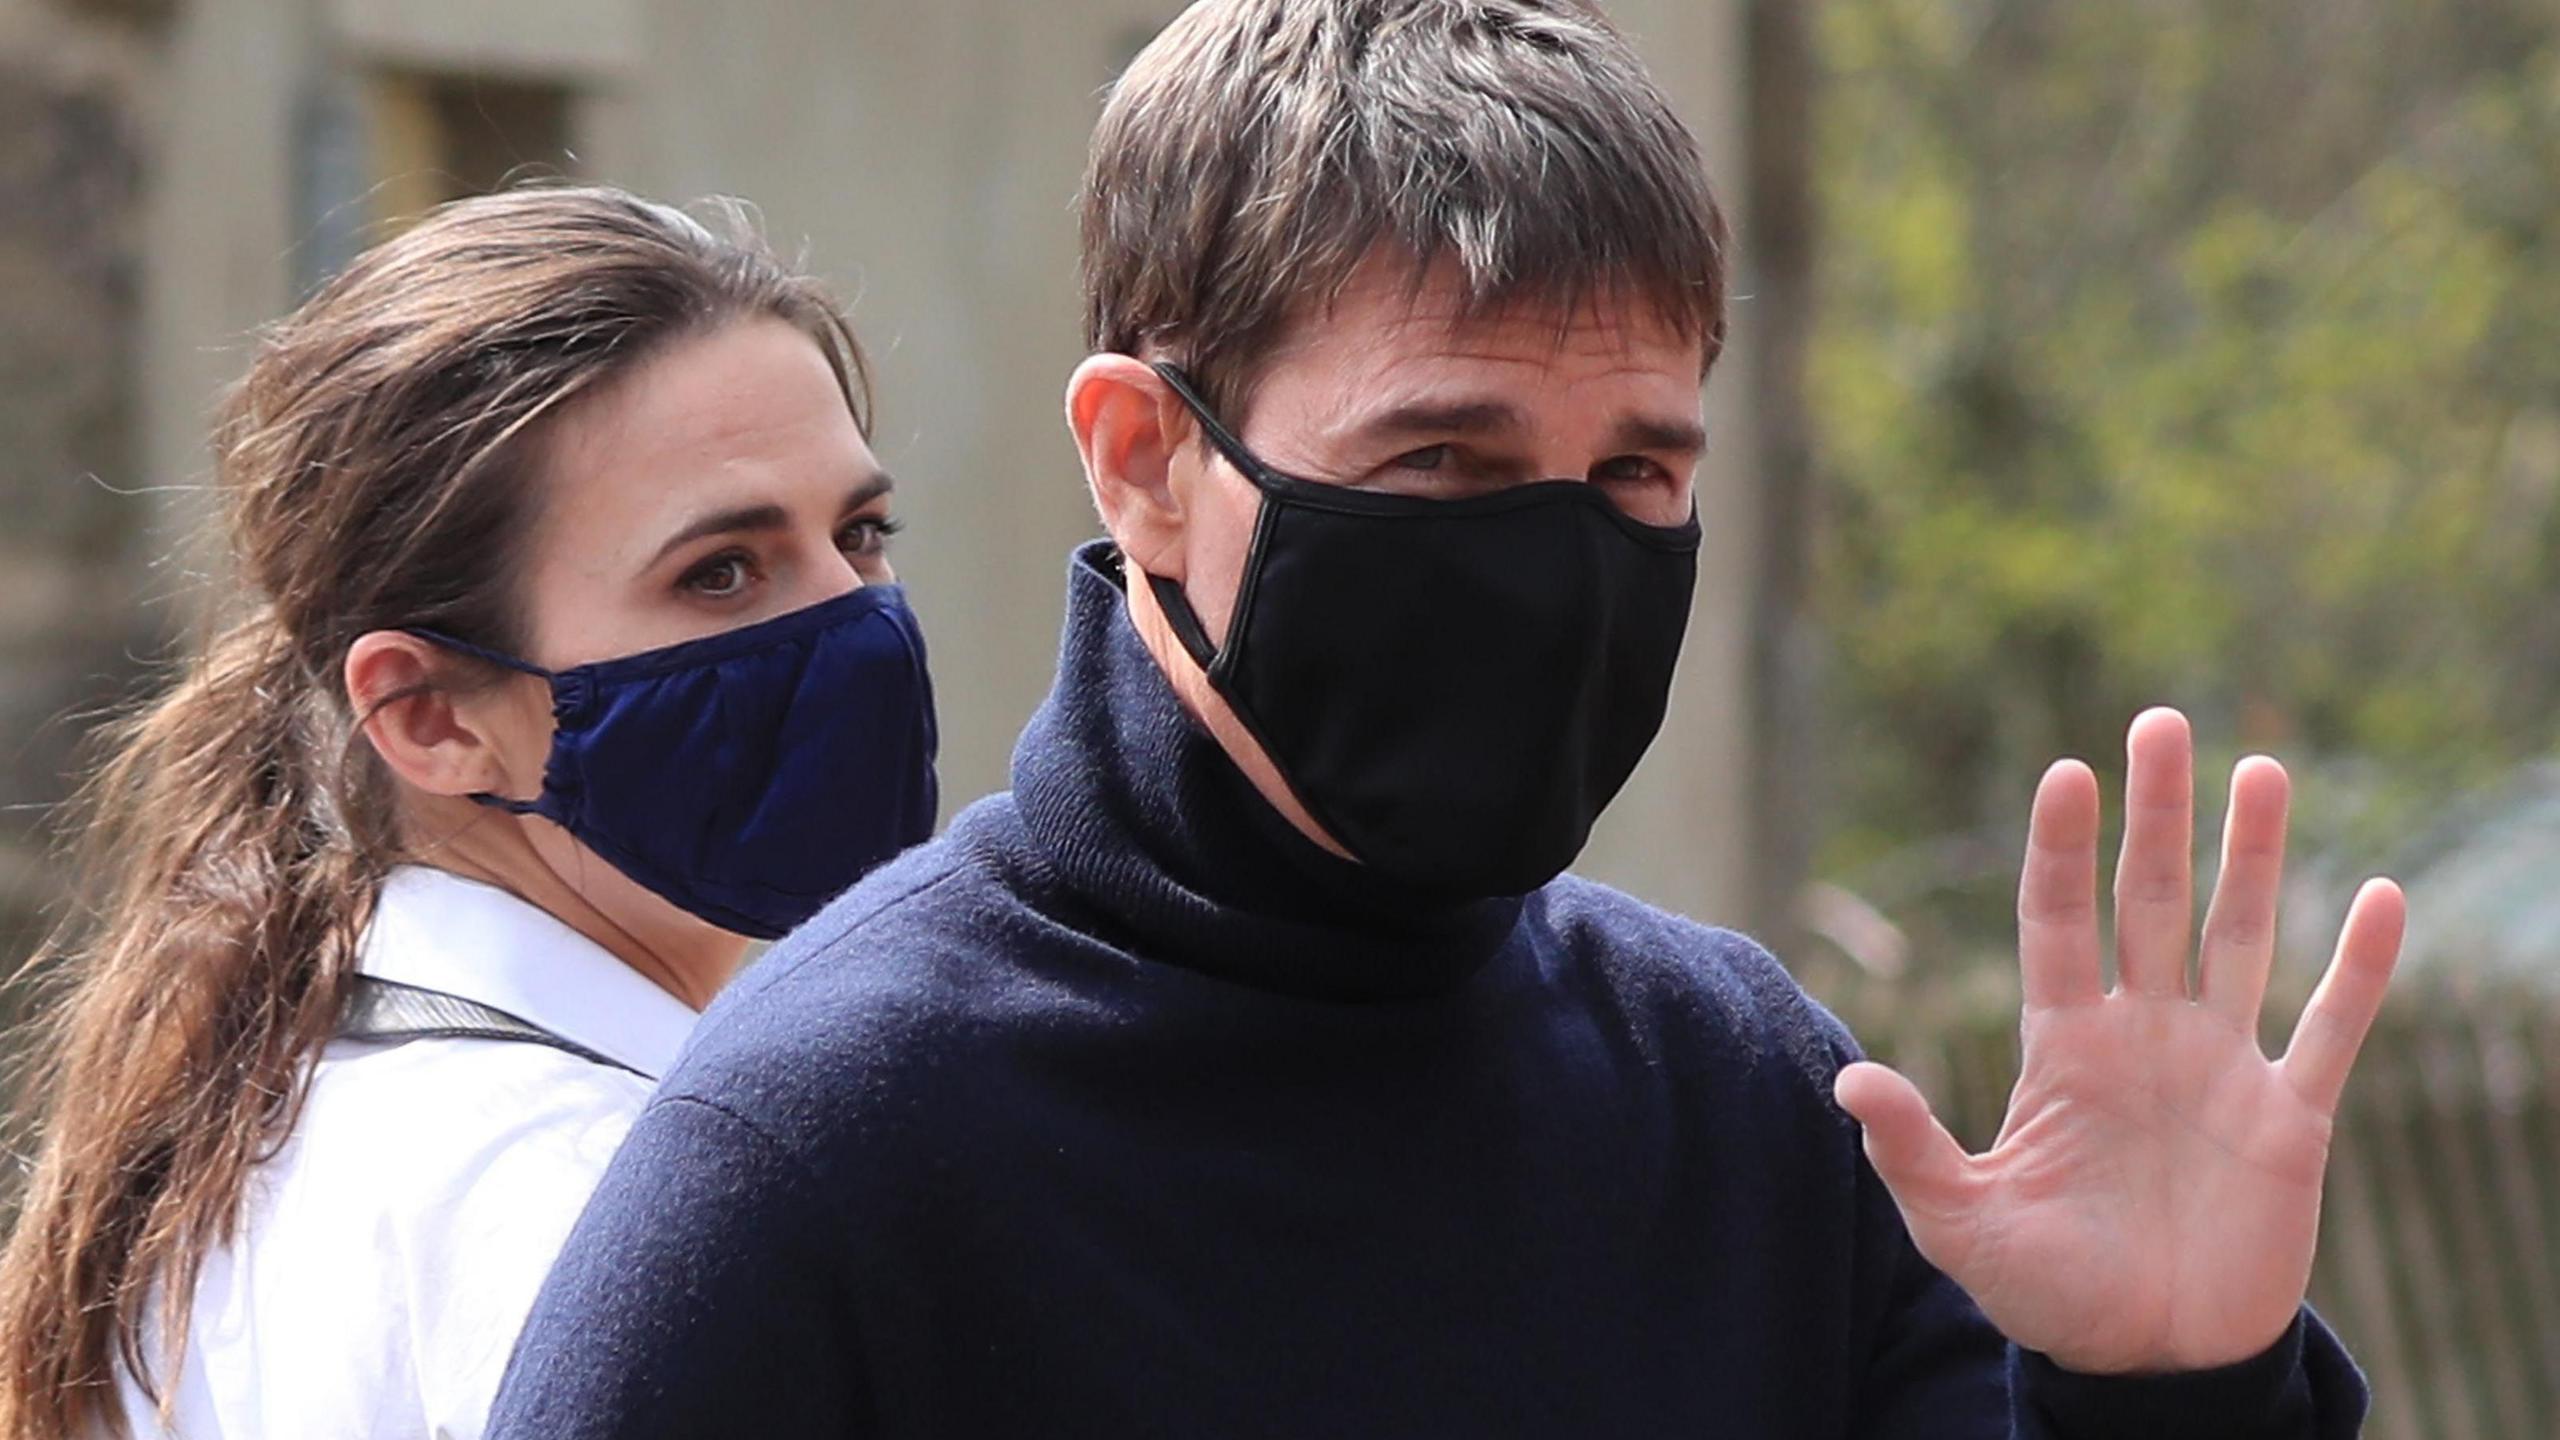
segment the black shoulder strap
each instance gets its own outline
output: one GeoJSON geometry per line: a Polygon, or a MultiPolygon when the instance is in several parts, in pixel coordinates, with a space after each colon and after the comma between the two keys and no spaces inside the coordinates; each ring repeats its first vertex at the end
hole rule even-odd
{"type": "Polygon", "coordinates": [[[542,1044],[599,1065],[620,1069],[648,1080],[655,1079],[631,1066],[494,1007],[440,991],[368,975],[358,975],[336,1034],[342,1039],[387,1042],[432,1038],[470,1038],[542,1044]]]}

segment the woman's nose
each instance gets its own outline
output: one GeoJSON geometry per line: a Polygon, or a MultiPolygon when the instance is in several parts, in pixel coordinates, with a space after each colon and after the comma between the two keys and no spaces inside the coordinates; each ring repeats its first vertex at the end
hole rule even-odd
{"type": "Polygon", "coordinates": [[[851,558],[838,552],[832,564],[821,566],[818,578],[819,592],[814,599],[821,600],[832,599],[862,588],[871,582],[851,558]]]}

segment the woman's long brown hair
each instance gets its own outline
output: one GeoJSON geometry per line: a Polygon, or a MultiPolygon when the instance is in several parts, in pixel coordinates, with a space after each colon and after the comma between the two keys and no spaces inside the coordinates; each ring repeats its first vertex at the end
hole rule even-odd
{"type": "Polygon", "coordinates": [[[226,502],[240,603],[161,695],[109,731],[79,807],[80,904],[28,965],[47,1002],[28,1072],[37,1155],[0,1266],[0,1440],[57,1440],[127,1427],[115,1389],[121,1365],[167,1410],[165,1378],[184,1349],[195,1283],[208,1252],[238,1234],[249,1173],[286,1137],[344,1002],[363,926],[402,842],[388,777],[360,734],[339,677],[351,643],[370,631],[424,625],[497,647],[521,646],[513,577],[540,492],[536,440],[548,416],[676,337],[755,315],[792,322],[820,345],[867,430],[867,375],[849,327],[823,291],[775,262],[732,206],[722,235],[683,213],[605,188],[530,188],[454,203],[368,253],[270,332],[217,426],[215,481],[226,502]]]}

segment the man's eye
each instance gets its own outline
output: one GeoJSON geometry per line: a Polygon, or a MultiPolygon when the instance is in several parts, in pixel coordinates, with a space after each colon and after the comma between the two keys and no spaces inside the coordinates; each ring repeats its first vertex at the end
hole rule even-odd
{"type": "Polygon", "coordinates": [[[708,598],[727,598],[740,593],[752,577],[746,558],[735,553],[712,558],[690,570],[679,582],[679,587],[708,598]]]}
{"type": "Polygon", "coordinates": [[[1669,472],[1656,462],[1641,456],[1622,456],[1603,462],[1592,470],[1591,478],[1597,482],[1647,483],[1667,478],[1669,472]]]}
{"type": "Polygon", "coordinates": [[[1395,468],[1423,471],[1435,471],[1443,469],[1451,448],[1445,444],[1409,452],[1400,456],[1390,463],[1395,468]]]}

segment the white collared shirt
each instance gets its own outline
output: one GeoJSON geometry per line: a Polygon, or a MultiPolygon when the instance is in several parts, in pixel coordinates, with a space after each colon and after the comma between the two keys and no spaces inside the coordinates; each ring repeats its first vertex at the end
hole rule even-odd
{"type": "Polygon", "coordinates": [[[460,996],[505,1011],[639,1071],[639,1076],[541,1044],[483,1039],[331,1042],[317,1063],[306,1106],[279,1154],[251,1174],[239,1237],[207,1258],[195,1293],[189,1344],[174,1374],[175,1430],[161,1431],[129,1375],[120,1389],[134,1433],[188,1440],[477,1440],[517,1331],[561,1243],[628,1128],[698,1017],[684,1004],[546,912],[500,890],[437,870],[410,865],[389,876],[361,950],[363,973],[460,996]]]}

